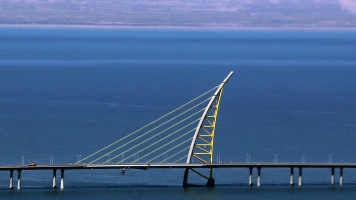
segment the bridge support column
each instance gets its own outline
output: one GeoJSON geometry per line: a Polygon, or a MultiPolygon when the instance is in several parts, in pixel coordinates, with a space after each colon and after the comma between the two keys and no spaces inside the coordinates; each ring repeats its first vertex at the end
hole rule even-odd
{"type": "Polygon", "coordinates": [[[341,166],[340,171],[340,187],[344,186],[343,185],[343,169],[341,166]]]}
{"type": "Polygon", "coordinates": [[[332,167],[331,172],[331,185],[335,185],[335,169],[336,168],[332,167]]]}
{"type": "Polygon", "coordinates": [[[214,187],[215,185],[215,181],[212,177],[211,179],[208,179],[206,186],[209,187],[214,187]]]}
{"type": "Polygon", "coordinates": [[[257,183],[257,187],[260,187],[261,185],[261,167],[257,167],[258,172],[257,183]]]}
{"type": "Polygon", "coordinates": [[[294,184],[294,169],[292,166],[290,169],[290,185],[293,186],[294,184]]]}
{"type": "Polygon", "coordinates": [[[299,167],[299,172],[298,185],[300,188],[302,185],[302,167],[299,167]]]}
{"type": "Polygon", "coordinates": [[[21,170],[17,170],[18,175],[17,186],[17,190],[21,190],[21,170]]]}
{"type": "Polygon", "coordinates": [[[253,181],[252,177],[253,169],[251,166],[249,169],[249,186],[252,186],[253,185],[253,181]]]}
{"type": "Polygon", "coordinates": [[[57,188],[56,183],[56,169],[53,169],[53,189],[56,189],[57,188]]]}
{"type": "Polygon", "coordinates": [[[61,180],[60,189],[63,190],[64,188],[64,169],[61,169],[61,180]]]}
{"type": "Polygon", "coordinates": [[[184,174],[183,183],[183,187],[188,187],[188,178],[189,170],[190,169],[186,168],[184,174]]]}
{"type": "Polygon", "coordinates": [[[213,170],[214,169],[210,168],[210,175],[206,185],[208,187],[214,187],[215,185],[215,181],[213,177],[213,170]]]}
{"type": "Polygon", "coordinates": [[[13,170],[10,170],[10,182],[9,189],[12,190],[13,190],[13,170]]]}

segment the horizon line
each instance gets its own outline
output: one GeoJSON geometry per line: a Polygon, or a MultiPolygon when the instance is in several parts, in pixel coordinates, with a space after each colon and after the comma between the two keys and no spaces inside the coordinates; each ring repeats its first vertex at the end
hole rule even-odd
{"type": "Polygon", "coordinates": [[[342,27],[328,26],[326,27],[322,26],[318,27],[318,26],[313,27],[309,26],[256,26],[173,26],[175,25],[169,26],[159,25],[155,26],[149,25],[114,25],[89,24],[0,24],[0,28],[42,28],[65,29],[106,29],[129,30],[203,30],[210,31],[208,30],[225,31],[249,31],[253,30],[276,31],[298,31],[296,30],[305,31],[356,31],[356,27],[342,27]]]}

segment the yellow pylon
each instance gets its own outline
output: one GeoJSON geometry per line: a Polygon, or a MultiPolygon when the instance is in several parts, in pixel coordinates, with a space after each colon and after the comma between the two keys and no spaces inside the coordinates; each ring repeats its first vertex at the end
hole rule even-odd
{"type": "MultiPolygon", "coordinates": [[[[192,163],[192,158],[197,161],[207,164],[213,164],[213,150],[216,122],[222,93],[224,86],[233,73],[232,70],[229,75],[228,75],[217,89],[206,108],[197,127],[196,131],[193,138],[186,162],[187,164],[192,163]]],[[[209,176],[206,176],[199,172],[195,170],[187,168],[184,175],[183,186],[188,186],[188,177],[189,169],[207,180],[207,186],[214,186],[213,172],[211,167],[210,170],[209,176]]]]}

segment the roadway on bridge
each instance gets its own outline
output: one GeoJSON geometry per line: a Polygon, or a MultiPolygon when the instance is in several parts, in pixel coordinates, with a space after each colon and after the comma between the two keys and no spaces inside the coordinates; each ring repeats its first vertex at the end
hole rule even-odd
{"type": "Polygon", "coordinates": [[[167,163],[163,164],[157,164],[153,163],[145,164],[101,164],[79,165],[46,165],[28,166],[16,165],[0,166],[0,171],[11,170],[44,170],[63,169],[67,170],[100,169],[141,169],[146,170],[152,168],[200,168],[258,168],[256,167],[265,168],[327,168],[356,168],[356,163],[303,163],[297,162],[275,163],[261,163],[225,163],[203,164],[171,164],[167,163]]]}

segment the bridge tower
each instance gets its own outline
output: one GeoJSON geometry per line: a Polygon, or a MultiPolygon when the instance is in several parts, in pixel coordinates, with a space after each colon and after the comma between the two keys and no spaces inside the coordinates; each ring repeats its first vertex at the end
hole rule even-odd
{"type": "MultiPolygon", "coordinates": [[[[213,150],[215,130],[217,117],[218,112],[222,93],[224,86],[232,75],[233,71],[232,70],[216,90],[204,111],[195,131],[189,151],[186,163],[188,164],[192,163],[192,159],[200,163],[211,164],[213,163],[213,150]]],[[[209,168],[209,175],[205,175],[197,170],[189,168],[186,168],[184,173],[183,186],[185,187],[189,186],[188,179],[189,171],[192,171],[207,180],[206,186],[211,187],[215,185],[215,182],[213,176],[213,172],[212,168],[209,168]]]]}

